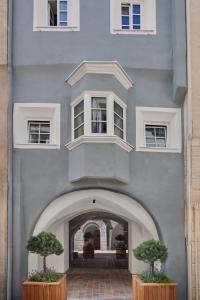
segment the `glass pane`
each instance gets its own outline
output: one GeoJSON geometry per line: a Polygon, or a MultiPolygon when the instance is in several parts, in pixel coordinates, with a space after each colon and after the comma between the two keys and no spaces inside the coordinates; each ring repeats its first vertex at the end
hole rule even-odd
{"type": "Polygon", "coordinates": [[[74,112],[74,116],[77,116],[79,113],[84,111],[84,101],[81,101],[76,107],[75,105],[74,112]]]}
{"type": "Polygon", "coordinates": [[[60,10],[68,11],[67,10],[67,1],[60,1],[60,6],[59,4],[60,10]]]}
{"type": "Polygon", "coordinates": [[[67,21],[67,12],[60,12],[60,21],[67,21]]]}
{"type": "Polygon", "coordinates": [[[39,132],[39,124],[33,123],[29,123],[29,131],[32,132],[39,132]]]}
{"type": "Polygon", "coordinates": [[[80,127],[74,131],[74,137],[75,139],[79,137],[84,134],[84,125],[80,127]]]}
{"type": "Polygon", "coordinates": [[[40,132],[43,133],[49,133],[50,131],[50,124],[41,124],[40,128],[40,132]]]}
{"type": "Polygon", "coordinates": [[[158,147],[166,147],[166,141],[163,137],[163,139],[158,139],[156,140],[157,146],[158,147]]]}
{"type": "Polygon", "coordinates": [[[121,14],[124,15],[128,15],[129,17],[129,7],[125,6],[122,6],[121,10],[121,14]]]}
{"type": "Polygon", "coordinates": [[[105,122],[106,123],[100,122],[92,122],[92,133],[107,133],[107,123],[105,122]]]}
{"type": "Polygon", "coordinates": [[[101,109],[106,109],[106,98],[104,97],[92,97],[92,108],[101,109]]]}
{"type": "Polygon", "coordinates": [[[146,134],[146,137],[154,137],[155,135],[154,128],[152,127],[147,127],[147,125],[145,130],[146,134]]]}
{"type": "Polygon", "coordinates": [[[91,118],[92,116],[92,121],[106,121],[107,119],[107,114],[106,110],[92,110],[91,115],[92,113],[91,118]]]}
{"type": "Polygon", "coordinates": [[[139,25],[133,25],[133,29],[135,29],[140,30],[141,28],[141,26],[139,25]]]}
{"type": "Polygon", "coordinates": [[[123,108],[115,102],[114,103],[114,110],[117,114],[123,118],[123,108]]]}
{"type": "Polygon", "coordinates": [[[60,22],[60,26],[67,26],[67,22],[60,22]]]}
{"type": "Polygon", "coordinates": [[[115,125],[116,125],[122,129],[123,129],[123,120],[115,114],[114,115],[114,121],[115,125]]]}
{"type": "Polygon", "coordinates": [[[29,143],[38,143],[39,141],[39,135],[37,134],[29,134],[29,143]]]}
{"type": "Polygon", "coordinates": [[[167,135],[165,134],[166,128],[165,127],[162,127],[154,129],[156,130],[156,137],[164,137],[167,135]]]}
{"type": "Polygon", "coordinates": [[[84,124],[84,113],[81,114],[77,117],[74,119],[74,128],[75,128],[82,124],[83,122],[84,124]]]}
{"type": "Polygon", "coordinates": [[[41,135],[40,136],[40,143],[49,143],[49,136],[50,138],[49,134],[43,134],[41,135]]]}
{"type": "Polygon", "coordinates": [[[140,5],[134,5],[132,6],[133,10],[133,14],[140,14],[140,5]]]}
{"type": "Polygon", "coordinates": [[[146,138],[146,146],[149,147],[156,147],[156,143],[154,138],[146,138]]]}
{"type": "Polygon", "coordinates": [[[128,26],[129,24],[129,16],[122,16],[122,26],[128,26]]]}
{"type": "Polygon", "coordinates": [[[133,15],[133,24],[136,25],[140,25],[140,15],[133,15]]]}
{"type": "Polygon", "coordinates": [[[118,136],[122,139],[123,139],[123,131],[122,131],[118,128],[115,126],[114,129],[114,134],[118,136]]]}

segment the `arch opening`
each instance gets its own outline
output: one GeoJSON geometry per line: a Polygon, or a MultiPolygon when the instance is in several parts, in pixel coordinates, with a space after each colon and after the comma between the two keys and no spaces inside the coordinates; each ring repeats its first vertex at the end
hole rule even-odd
{"type": "MultiPolygon", "coordinates": [[[[150,214],[134,199],[126,195],[110,191],[98,189],[91,189],[87,190],[84,190],[72,192],[64,195],[56,199],[48,205],[39,218],[33,232],[34,236],[43,230],[50,231],[56,234],[59,240],[63,243],[65,251],[60,257],[53,256],[49,257],[47,262],[50,267],[53,265],[56,270],[60,272],[66,271],[69,267],[72,254],[71,250],[74,246],[74,240],[72,236],[82,224],[80,216],[90,214],[90,216],[98,214],[103,215],[107,214],[116,220],[121,224],[127,223],[128,230],[128,267],[131,274],[140,272],[146,268],[146,265],[136,260],[132,254],[132,249],[136,247],[142,241],[153,238],[157,240],[159,239],[157,228],[150,214]]],[[[29,254],[28,263],[29,271],[40,268],[41,266],[41,260],[37,255],[29,254]]]]}

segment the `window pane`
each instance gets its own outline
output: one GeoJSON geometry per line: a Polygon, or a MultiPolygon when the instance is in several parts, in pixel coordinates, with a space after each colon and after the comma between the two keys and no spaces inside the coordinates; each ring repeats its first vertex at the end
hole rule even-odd
{"type": "Polygon", "coordinates": [[[133,5],[132,8],[133,10],[133,14],[140,14],[140,5],[133,5]]]}
{"type": "Polygon", "coordinates": [[[137,30],[141,29],[141,26],[140,25],[133,25],[133,29],[139,29],[137,30]]]}
{"type": "Polygon", "coordinates": [[[50,124],[41,124],[40,131],[42,133],[49,133],[50,131],[50,124]]]}
{"type": "Polygon", "coordinates": [[[115,114],[114,115],[114,121],[115,125],[116,125],[122,129],[123,129],[123,119],[122,119],[115,114]]]}
{"type": "Polygon", "coordinates": [[[84,125],[81,126],[77,129],[74,131],[74,137],[75,139],[79,137],[84,134],[84,125]]]}
{"type": "Polygon", "coordinates": [[[156,137],[165,137],[166,133],[165,135],[166,130],[165,127],[160,127],[162,128],[156,128],[156,137]]]}
{"type": "Polygon", "coordinates": [[[83,122],[84,124],[84,113],[82,113],[74,119],[74,128],[75,128],[82,124],[83,122]]]}
{"type": "Polygon", "coordinates": [[[156,147],[156,143],[154,138],[146,138],[146,146],[149,147],[156,147]]]}
{"type": "Polygon", "coordinates": [[[62,22],[63,21],[67,21],[67,12],[60,12],[60,21],[62,22]]]}
{"type": "Polygon", "coordinates": [[[145,132],[146,130],[146,137],[154,137],[155,136],[155,132],[153,127],[146,127],[145,132]]]}
{"type": "Polygon", "coordinates": [[[92,108],[101,109],[106,109],[106,98],[104,97],[92,97],[92,108]]]}
{"type": "Polygon", "coordinates": [[[158,147],[166,147],[166,139],[158,139],[156,140],[157,146],[158,147]]]}
{"type": "Polygon", "coordinates": [[[76,116],[80,113],[84,111],[84,101],[81,101],[76,107],[75,105],[74,112],[74,116],[76,116]]]}
{"type": "Polygon", "coordinates": [[[106,123],[100,122],[92,122],[92,133],[107,133],[107,123],[105,122],[106,123]]]}
{"type": "Polygon", "coordinates": [[[39,132],[39,124],[33,123],[29,123],[29,132],[33,132],[31,133],[37,132],[35,133],[39,132]]]}
{"type": "Polygon", "coordinates": [[[107,114],[106,110],[92,110],[92,121],[106,121],[107,119],[107,114]]]}
{"type": "Polygon", "coordinates": [[[121,10],[121,14],[124,16],[125,15],[129,16],[129,7],[127,6],[122,6],[121,10]]]}
{"type": "Polygon", "coordinates": [[[67,26],[67,22],[60,22],[60,26],[67,26]]]}
{"type": "Polygon", "coordinates": [[[122,16],[122,26],[128,26],[129,24],[129,16],[122,16]]]}
{"type": "Polygon", "coordinates": [[[123,118],[123,108],[115,102],[114,103],[114,110],[117,114],[123,118]]]}
{"type": "Polygon", "coordinates": [[[49,134],[43,134],[41,135],[40,136],[40,141],[38,142],[43,143],[49,143],[49,134]]]}
{"type": "Polygon", "coordinates": [[[133,24],[138,25],[140,25],[140,15],[133,15],[133,24]]]}
{"type": "Polygon", "coordinates": [[[67,10],[67,1],[60,1],[60,6],[59,4],[60,10],[68,11],[67,10]]]}
{"type": "Polygon", "coordinates": [[[123,131],[119,129],[119,128],[115,126],[114,129],[114,134],[118,136],[122,139],[123,139],[123,131]]]}

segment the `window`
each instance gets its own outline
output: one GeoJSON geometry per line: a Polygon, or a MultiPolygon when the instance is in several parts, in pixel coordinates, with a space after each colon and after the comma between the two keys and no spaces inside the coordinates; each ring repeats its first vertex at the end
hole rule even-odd
{"type": "Polygon", "coordinates": [[[124,29],[133,29],[140,30],[141,28],[141,5],[139,4],[134,4],[126,5],[122,4],[121,7],[121,28],[124,29]]]}
{"type": "Polygon", "coordinates": [[[80,16],[79,12],[80,8],[79,0],[34,0],[34,30],[37,31],[76,31],[80,29],[80,16]]]}
{"type": "Polygon", "coordinates": [[[84,134],[84,101],[82,100],[79,104],[75,106],[74,111],[74,138],[78,138],[80,136],[84,134]]]}
{"type": "Polygon", "coordinates": [[[156,34],[156,0],[110,0],[110,30],[112,34],[156,34]]]}
{"type": "Polygon", "coordinates": [[[94,133],[107,133],[107,108],[106,110],[107,102],[106,104],[107,99],[104,97],[92,97],[91,100],[91,132],[94,133]]]}
{"type": "Polygon", "coordinates": [[[125,140],[126,138],[125,130],[126,124],[125,125],[126,117],[126,104],[113,93],[109,92],[89,91],[85,92],[72,102],[72,114],[73,118],[72,127],[72,140],[76,140],[82,136],[101,137],[115,137],[118,139],[125,140]]]}
{"type": "Polygon", "coordinates": [[[15,148],[36,149],[56,149],[60,148],[60,104],[54,103],[14,103],[13,129],[14,146],[15,148]]]}
{"type": "Polygon", "coordinates": [[[145,125],[145,133],[146,143],[146,147],[160,147],[164,148],[166,147],[167,135],[167,126],[159,126],[149,125],[145,125]]]}
{"type": "Polygon", "coordinates": [[[50,121],[28,121],[28,143],[39,144],[43,144],[41,143],[48,144],[50,143],[50,121]]]}
{"type": "Polygon", "coordinates": [[[124,124],[123,113],[123,109],[120,105],[115,102],[114,103],[114,134],[118,136],[122,139],[124,138],[124,124]]]}
{"type": "Polygon", "coordinates": [[[175,152],[180,153],[182,147],[181,142],[182,138],[181,123],[181,108],[169,108],[147,107],[136,107],[136,151],[166,152],[175,152]]]}

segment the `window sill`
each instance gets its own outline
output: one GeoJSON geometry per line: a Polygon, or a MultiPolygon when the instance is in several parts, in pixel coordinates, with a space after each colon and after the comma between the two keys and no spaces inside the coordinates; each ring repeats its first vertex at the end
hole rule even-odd
{"type": "Polygon", "coordinates": [[[111,144],[116,144],[124,150],[128,152],[130,152],[133,148],[134,150],[134,146],[132,146],[118,137],[116,136],[81,136],[75,140],[70,142],[65,145],[68,150],[72,150],[84,143],[86,144],[91,143],[99,143],[104,144],[102,143],[111,144]]]}
{"type": "Polygon", "coordinates": [[[65,26],[67,27],[61,26],[37,26],[39,27],[35,27],[34,26],[33,31],[38,31],[43,32],[41,31],[48,32],[67,32],[76,31],[80,31],[80,28],[75,26],[65,26]]]}
{"type": "Polygon", "coordinates": [[[113,29],[111,32],[111,34],[123,34],[138,35],[156,35],[156,30],[142,30],[126,29],[113,29]]]}
{"type": "Polygon", "coordinates": [[[165,153],[180,153],[182,152],[181,149],[177,148],[169,148],[171,147],[165,148],[159,148],[153,147],[139,146],[141,147],[136,147],[136,151],[150,152],[165,153]]]}
{"type": "Polygon", "coordinates": [[[15,143],[14,148],[25,149],[60,149],[60,145],[56,144],[16,144],[15,143]]]}

